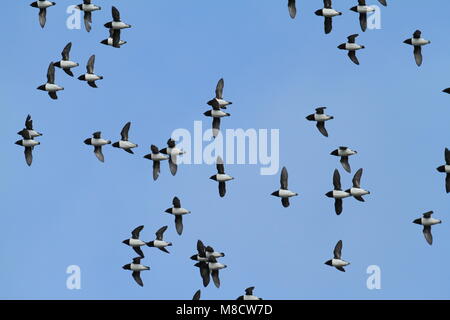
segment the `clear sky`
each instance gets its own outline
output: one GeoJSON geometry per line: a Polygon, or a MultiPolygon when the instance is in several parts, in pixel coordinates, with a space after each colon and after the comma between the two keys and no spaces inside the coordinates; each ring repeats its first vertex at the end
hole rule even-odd
{"type": "Polygon", "coordinates": [[[444,148],[449,145],[450,96],[440,92],[450,85],[450,43],[446,31],[450,29],[449,1],[411,1],[405,10],[403,1],[391,0],[388,7],[382,7],[381,29],[361,32],[357,14],[349,10],[357,1],[335,1],[334,7],[345,14],[335,18],[332,34],[323,34],[323,18],[313,15],[323,1],[298,1],[298,18],[290,20],[286,1],[233,0],[227,1],[96,1],[104,10],[94,13],[92,31],[66,29],[68,1],[60,1],[48,11],[46,28],[41,30],[36,9],[29,6],[29,1],[6,1],[2,23],[8,27],[2,33],[0,102],[1,106],[0,237],[0,298],[10,299],[189,299],[201,287],[203,299],[236,299],[248,286],[256,286],[255,294],[267,299],[449,299],[450,272],[449,196],[445,194],[444,176],[434,169],[444,163],[444,148]],[[203,116],[219,77],[225,77],[225,97],[234,102],[228,111],[233,115],[222,122],[222,128],[280,129],[280,165],[288,167],[290,188],[299,193],[287,210],[270,194],[279,187],[279,175],[261,176],[259,165],[226,165],[226,171],[237,179],[229,183],[226,198],[219,198],[216,183],[208,178],[216,172],[213,165],[183,165],[173,178],[164,162],[159,180],[151,179],[151,163],[143,158],[152,143],[162,147],[176,128],[192,129],[195,120],[202,120],[205,128],[210,126],[210,119],[203,116]],[[360,152],[350,159],[353,171],[364,167],[362,186],[372,191],[364,203],[345,198],[343,215],[334,214],[333,200],[323,195],[332,188],[332,170],[339,168],[344,188],[350,186],[352,175],[345,172],[330,152],[342,144],[360,152]],[[121,270],[136,254],[120,242],[129,237],[133,227],[145,225],[140,238],[149,241],[160,226],[170,226],[164,237],[174,243],[170,255],[153,248],[143,248],[146,258],[141,261],[152,269],[142,273],[143,289],[135,284],[129,271],[121,270]],[[200,274],[189,257],[195,253],[198,238],[227,254],[221,261],[229,266],[221,272],[222,287],[202,288],[200,274]],[[72,40],[71,59],[80,63],[72,79],[57,68],[55,81],[66,88],[55,102],[36,88],[45,82],[48,63],[59,59],[62,48],[72,40]],[[121,127],[131,120],[130,139],[139,144],[133,156],[107,145],[104,149],[106,163],[100,163],[83,141],[99,129],[106,138],[117,142],[121,127]],[[21,147],[13,145],[28,113],[32,115],[36,129],[44,134],[34,152],[34,162],[30,168],[26,165],[21,147]],[[118,6],[124,21],[134,26],[121,34],[129,43],[119,50],[99,44],[109,34],[103,24],[111,20],[111,5],[118,6]],[[184,218],[184,235],[176,235],[172,216],[164,213],[175,194],[192,213],[184,218]],[[402,43],[418,28],[432,43],[423,49],[424,62],[420,69],[415,65],[411,47],[402,43]],[[433,228],[434,245],[426,244],[421,227],[411,222],[429,209],[445,222],[433,228]],[[331,137],[325,139],[305,117],[318,106],[328,106],[327,112],[336,118],[326,124],[331,137]],[[96,54],[96,72],[105,77],[94,90],[77,79],[91,54],[96,54]],[[356,67],[338,47],[352,33],[361,33],[357,42],[367,47],[357,54],[362,65],[356,67]],[[339,239],[343,240],[343,258],[351,262],[344,274],[324,264],[339,239]],[[81,269],[81,290],[66,289],[66,267],[77,264],[81,269]],[[366,289],[367,269],[371,264],[381,267],[381,290],[366,289]]]}

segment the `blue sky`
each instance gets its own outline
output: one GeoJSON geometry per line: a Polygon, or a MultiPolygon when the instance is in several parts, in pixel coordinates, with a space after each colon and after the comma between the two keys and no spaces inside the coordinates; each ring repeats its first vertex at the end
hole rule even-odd
{"type": "Polygon", "coordinates": [[[290,20],[285,1],[178,1],[136,1],[127,4],[110,1],[97,1],[104,9],[93,14],[93,31],[66,29],[66,9],[72,2],[60,1],[48,11],[46,29],[40,30],[36,9],[26,1],[6,2],[3,23],[9,26],[3,34],[0,136],[1,157],[0,190],[2,195],[0,233],[0,297],[4,299],[189,299],[201,287],[203,299],[236,299],[248,286],[256,286],[255,294],[267,299],[448,299],[450,234],[448,230],[448,197],[445,193],[444,176],[434,169],[444,163],[443,153],[449,138],[446,118],[450,117],[450,97],[439,91],[450,86],[449,42],[444,31],[450,28],[448,0],[433,1],[433,6],[417,0],[406,9],[398,1],[390,0],[388,8],[382,8],[382,29],[360,32],[357,14],[348,10],[357,1],[335,1],[334,7],[345,14],[334,19],[333,33],[323,35],[323,19],[314,15],[322,1],[299,1],[297,19],[290,20]],[[225,96],[235,103],[228,109],[232,116],[223,121],[222,128],[280,128],[280,163],[288,168],[291,188],[300,194],[286,210],[270,193],[279,187],[279,176],[261,176],[256,165],[226,165],[226,170],[237,179],[229,183],[226,198],[219,198],[216,183],[208,179],[215,171],[214,165],[181,165],[175,178],[163,163],[161,176],[155,183],[151,177],[151,163],[143,158],[152,143],[163,147],[171,132],[178,128],[192,129],[195,120],[202,120],[207,128],[211,120],[202,116],[219,78],[225,78],[225,96]],[[364,167],[362,186],[372,191],[364,203],[345,198],[343,215],[335,216],[333,202],[323,195],[332,188],[332,170],[340,169],[343,187],[350,186],[352,175],[347,174],[330,152],[342,144],[360,151],[350,161],[353,171],[364,167]],[[104,77],[96,90],[57,69],[56,82],[66,88],[55,102],[35,88],[45,82],[48,63],[59,59],[61,50],[69,40],[73,42],[71,58],[82,65],[73,70],[76,76],[83,73],[90,54],[96,54],[96,72],[104,77]],[[141,238],[152,241],[157,228],[168,224],[166,239],[174,243],[170,255],[146,247],[143,263],[152,267],[141,275],[146,287],[138,287],[123,266],[136,254],[121,243],[137,225],[145,225],[141,238]],[[202,288],[201,277],[189,257],[194,254],[197,238],[227,254],[222,260],[229,267],[221,272],[222,288],[202,288]],[[116,141],[125,122],[132,121],[130,139],[140,145],[134,156],[109,146],[104,149],[106,163],[100,163],[83,140],[99,129],[105,138],[116,141]],[[36,129],[44,133],[35,151],[32,168],[26,166],[22,149],[14,144],[27,114],[32,115],[36,129]],[[103,24],[110,20],[110,5],[118,6],[124,21],[134,26],[121,35],[129,43],[119,50],[99,44],[108,34],[103,24]],[[184,234],[177,236],[172,217],[164,213],[175,194],[192,213],[184,219],[184,234]],[[429,209],[445,222],[433,228],[434,245],[426,244],[421,228],[411,222],[429,209]],[[432,43],[423,49],[424,62],[420,69],[415,65],[411,47],[402,43],[418,28],[432,43]],[[331,137],[325,139],[305,117],[322,104],[336,119],[326,124],[331,137]],[[336,48],[352,33],[361,33],[357,41],[367,47],[358,53],[361,66],[352,65],[345,53],[336,48]],[[344,240],[343,258],[352,263],[344,274],[325,265],[338,239],[344,240]],[[81,290],[67,290],[65,270],[70,264],[81,267],[81,290]],[[381,290],[366,289],[366,268],[371,265],[381,266],[381,290]]]}

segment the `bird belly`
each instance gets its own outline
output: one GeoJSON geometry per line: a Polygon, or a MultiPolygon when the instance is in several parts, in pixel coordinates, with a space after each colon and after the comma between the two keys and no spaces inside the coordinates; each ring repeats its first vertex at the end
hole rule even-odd
{"type": "Polygon", "coordinates": [[[335,11],[337,10],[332,9],[324,8],[322,11],[324,17],[333,17],[339,15],[339,12],[335,11]]]}
{"type": "Polygon", "coordinates": [[[333,198],[338,199],[342,199],[350,196],[350,194],[344,191],[334,190],[333,193],[333,198]]]}
{"type": "Polygon", "coordinates": [[[297,194],[289,190],[280,189],[279,192],[279,197],[286,198],[296,196],[297,194]]]}
{"type": "Polygon", "coordinates": [[[141,241],[143,240],[135,239],[130,239],[129,241],[129,245],[133,247],[137,247],[145,245],[145,242],[141,241]]]}
{"type": "Polygon", "coordinates": [[[430,42],[429,41],[422,38],[417,39],[413,38],[412,41],[412,45],[417,46],[421,46],[426,45],[430,42]]]}
{"type": "Polygon", "coordinates": [[[217,177],[217,181],[221,182],[225,182],[233,179],[232,178],[232,177],[228,175],[224,174],[217,174],[216,179],[217,177]]]}
{"type": "Polygon", "coordinates": [[[62,60],[61,62],[60,60],[60,64],[61,68],[70,68],[77,67],[78,65],[77,63],[70,61],[66,61],[62,60]]]}
{"type": "Polygon", "coordinates": [[[369,194],[370,193],[366,190],[359,188],[351,188],[350,191],[351,195],[354,196],[361,196],[369,194]]]}

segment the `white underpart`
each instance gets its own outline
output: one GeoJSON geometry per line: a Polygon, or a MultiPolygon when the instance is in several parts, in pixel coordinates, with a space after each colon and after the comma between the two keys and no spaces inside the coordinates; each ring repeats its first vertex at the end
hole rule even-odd
{"type": "Polygon", "coordinates": [[[333,9],[324,8],[322,11],[323,16],[326,17],[332,17],[340,15],[341,14],[337,11],[333,9]]]}
{"type": "Polygon", "coordinates": [[[345,260],[337,259],[332,259],[332,265],[335,267],[343,267],[349,265],[349,262],[343,261],[345,260]]]}
{"type": "Polygon", "coordinates": [[[341,199],[351,196],[350,193],[344,192],[346,191],[333,190],[333,198],[337,199],[341,199]]]}
{"type": "Polygon", "coordinates": [[[220,110],[212,110],[211,112],[211,116],[215,118],[219,118],[228,116],[228,114],[220,110]]]}
{"type": "Polygon", "coordinates": [[[110,143],[108,142],[110,141],[103,139],[98,139],[92,138],[91,140],[91,144],[94,146],[102,146],[110,143]]]}
{"type": "Polygon", "coordinates": [[[412,38],[412,45],[417,46],[422,46],[426,45],[430,43],[431,42],[427,40],[422,38],[416,39],[417,38],[412,38]]]}
{"type": "Polygon", "coordinates": [[[323,114],[314,114],[314,120],[317,121],[322,122],[330,120],[331,118],[330,116],[323,114]]]}
{"type": "Polygon", "coordinates": [[[61,61],[60,62],[60,67],[64,69],[69,68],[69,69],[75,67],[79,66],[77,65],[79,64],[72,61],[67,61],[63,60],[61,61]]]}
{"type": "Polygon", "coordinates": [[[441,223],[441,220],[436,219],[432,218],[422,218],[422,225],[426,226],[430,226],[435,225],[441,223]]]}
{"type": "Polygon", "coordinates": [[[37,1],[38,8],[43,9],[45,9],[54,5],[53,4],[51,1],[37,1]]]}
{"type": "Polygon", "coordinates": [[[359,188],[351,188],[350,191],[351,195],[354,196],[361,196],[369,194],[369,191],[359,188]]]}
{"type": "Polygon", "coordinates": [[[297,193],[290,191],[291,190],[280,189],[279,192],[279,197],[285,198],[294,197],[292,196],[297,196],[297,193]]]}
{"type": "Polygon", "coordinates": [[[45,83],[45,90],[49,92],[54,92],[63,90],[65,89],[55,84],[51,84],[47,83],[46,85],[45,83]]]}
{"type": "Polygon", "coordinates": [[[161,248],[168,246],[169,244],[168,242],[160,240],[155,240],[153,243],[154,247],[161,248]]]}
{"type": "Polygon", "coordinates": [[[146,245],[147,244],[143,241],[138,239],[129,239],[129,245],[133,247],[138,247],[146,245]]]}
{"type": "Polygon", "coordinates": [[[233,179],[234,178],[226,174],[217,174],[216,177],[217,181],[222,182],[224,182],[229,181],[233,179]]]}

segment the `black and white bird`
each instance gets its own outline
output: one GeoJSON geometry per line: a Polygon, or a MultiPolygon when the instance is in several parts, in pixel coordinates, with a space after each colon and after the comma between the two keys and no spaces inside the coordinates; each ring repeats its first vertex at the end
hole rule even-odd
{"type": "Polygon", "coordinates": [[[212,117],[213,118],[212,127],[213,137],[216,138],[220,132],[220,128],[221,118],[231,116],[231,114],[223,111],[221,109],[218,105],[213,105],[211,110],[204,112],[204,115],[208,117],[212,117]]]}
{"type": "Polygon", "coordinates": [[[151,153],[144,156],[144,158],[148,159],[153,161],[153,179],[156,180],[158,179],[160,172],[160,163],[161,161],[168,160],[169,157],[165,155],[160,152],[157,146],[153,145],[151,145],[151,153]]]}
{"type": "Polygon", "coordinates": [[[352,196],[357,200],[363,202],[365,201],[363,197],[365,195],[371,194],[370,193],[370,191],[361,188],[361,186],[360,182],[363,171],[363,170],[361,167],[355,174],[352,180],[352,184],[353,184],[352,188],[351,188],[345,191],[348,193],[352,196]]]}
{"type": "Polygon", "coordinates": [[[338,270],[342,272],[346,272],[345,271],[344,267],[349,265],[350,263],[346,261],[345,261],[341,258],[341,254],[343,243],[342,245],[342,240],[339,240],[334,249],[334,258],[325,262],[325,264],[334,267],[338,270]]]}
{"type": "Polygon", "coordinates": [[[201,296],[201,291],[200,289],[196,291],[192,299],[193,300],[200,300],[201,296]]]}
{"type": "Polygon", "coordinates": [[[130,127],[131,126],[131,122],[127,122],[123,128],[121,132],[121,140],[112,144],[113,147],[122,149],[127,152],[131,154],[135,153],[131,150],[134,148],[138,147],[138,145],[130,141],[128,136],[130,127]]]}
{"type": "Polygon", "coordinates": [[[217,174],[214,175],[209,178],[211,179],[218,182],[219,192],[220,197],[224,197],[226,193],[226,182],[234,179],[233,177],[225,173],[224,167],[224,163],[221,157],[219,156],[218,155],[216,162],[217,174]]]}
{"type": "Polygon", "coordinates": [[[27,133],[29,134],[30,138],[32,138],[32,139],[43,135],[43,134],[38,132],[33,129],[33,120],[31,119],[31,115],[28,115],[25,121],[25,128],[18,132],[17,134],[22,136],[27,133]]]}
{"type": "Polygon", "coordinates": [[[280,179],[280,189],[276,191],[271,194],[273,196],[280,197],[282,205],[286,208],[290,206],[289,198],[291,197],[298,196],[298,193],[293,192],[288,189],[288,173],[286,167],[283,167],[281,172],[280,179]]]}
{"type": "Polygon", "coordinates": [[[211,271],[211,276],[216,287],[219,288],[220,288],[220,281],[219,274],[219,270],[226,268],[227,268],[227,265],[220,263],[217,260],[214,256],[212,256],[208,258],[208,266],[210,273],[211,271]]]}
{"type": "Polygon", "coordinates": [[[77,67],[80,65],[79,64],[70,60],[70,52],[72,45],[70,41],[64,48],[62,52],[61,51],[62,60],[59,61],[54,63],[54,66],[57,67],[61,68],[64,72],[70,76],[74,76],[73,71],[72,73],[71,68],[77,67]]]}
{"type": "Polygon", "coordinates": [[[374,12],[375,8],[371,6],[367,6],[366,4],[366,0],[358,0],[358,5],[351,8],[352,11],[359,13],[359,19],[361,28],[363,32],[365,32],[367,28],[367,13],[374,12]]]}
{"type": "Polygon", "coordinates": [[[343,208],[343,199],[351,196],[350,192],[342,191],[340,177],[339,171],[336,168],[333,175],[333,180],[334,190],[327,192],[326,195],[327,197],[336,199],[335,200],[335,211],[337,215],[341,215],[343,208]]]}
{"type": "Polygon", "coordinates": [[[255,287],[250,287],[246,289],[245,290],[245,295],[243,295],[237,298],[236,300],[263,300],[263,299],[258,297],[254,295],[253,296],[253,291],[255,287]]]}
{"type": "Polygon", "coordinates": [[[58,99],[56,92],[64,90],[64,88],[56,84],[55,83],[55,68],[53,62],[50,62],[47,73],[47,83],[38,87],[37,89],[39,90],[46,91],[50,97],[54,100],[58,99]]]}
{"type": "Polygon", "coordinates": [[[422,218],[417,219],[412,222],[423,226],[423,233],[426,240],[429,245],[432,245],[433,241],[433,237],[431,231],[431,227],[434,225],[443,223],[441,222],[443,221],[436,219],[432,218],[431,215],[433,214],[433,210],[428,212],[424,213],[422,218]]]}
{"type": "Polygon", "coordinates": [[[228,105],[232,104],[233,103],[224,99],[223,98],[224,80],[222,77],[218,82],[216,86],[215,93],[215,98],[207,102],[209,106],[213,107],[214,110],[226,109],[228,105]]]}
{"type": "Polygon", "coordinates": [[[206,252],[206,248],[201,240],[198,240],[197,243],[197,251],[198,253],[190,257],[191,260],[197,261],[201,261],[205,262],[207,261],[206,252]]]}
{"type": "Polygon", "coordinates": [[[199,268],[200,274],[204,287],[207,287],[210,281],[210,272],[208,266],[208,259],[206,256],[206,249],[202,241],[198,239],[197,244],[197,251],[198,253],[190,257],[191,260],[198,261],[195,265],[195,266],[199,268]]]}
{"type": "Polygon", "coordinates": [[[16,145],[22,146],[25,148],[24,151],[26,163],[30,166],[31,166],[33,158],[32,152],[35,146],[39,145],[40,143],[33,138],[28,130],[22,130],[22,131],[18,133],[22,136],[22,139],[15,142],[16,145]]]}
{"type": "Polygon", "coordinates": [[[345,170],[350,173],[351,173],[351,168],[349,162],[349,156],[351,156],[357,154],[357,151],[356,151],[344,146],[340,146],[339,148],[331,152],[331,156],[332,155],[340,157],[340,162],[345,170]]]}
{"type": "Polygon", "coordinates": [[[324,8],[318,10],[314,13],[318,16],[323,16],[324,18],[324,29],[326,34],[329,34],[332,30],[332,18],[336,16],[342,15],[342,13],[333,9],[332,6],[332,1],[330,0],[324,0],[324,8]]]}
{"type": "MultiPolygon", "coordinates": [[[[127,43],[128,42],[120,39],[117,45],[115,47],[114,42],[114,29],[109,29],[110,36],[106,39],[103,40],[99,43],[110,46],[117,48],[119,48],[123,45],[127,43]]],[[[119,34],[120,36],[120,33],[119,34]]]]}
{"type": "Polygon", "coordinates": [[[94,133],[93,132],[93,137],[89,138],[84,141],[85,144],[88,145],[94,146],[94,153],[99,161],[104,162],[104,156],[102,152],[102,146],[109,144],[111,144],[111,140],[102,139],[101,136],[101,132],[99,131],[94,133]]]}
{"type": "Polygon", "coordinates": [[[288,8],[289,14],[292,19],[295,19],[297,13],[296,4],[296,0],[288,0],[288,8]]]}
{"type": "Polygon", "coordinates": [[[161,153],[169,156],[169,159],[168,159],[170,171],[173,176],[175,176],[177,172],[178,164],[178,156],[185,154],[185,151],[182,150],[176,147],[176,145],[175,140],[174,140],[170,138],[167,142],[167,147],[159,151],[161,153]]]}
{"type": "Polygon", "coordinates": [[[87,32],[91,32],[92,18],[92,12],[96,11],[101,10],[101,7],[93,4],[91,0],[83,0],[83,4],[80,4],[76,6],[76,8],[84,12],[84,22],[87,32]]]}
{"type": "Polygon", "coordinates": [[[347,37],[348,41],[349,42],[338,45],[338,49],[339,49],[348,51],[348,55],[351,61],[357,65],[359,65],[360,64],[358,59],[356,55],[356,50],[360,50],[365,48],[365,46],[357,44],[355,41],[356,37],[360,36],[358,34],[354,34],[347,37]]]}
{"type": "Polygon", "coordinates": [[[150,247],[155,247],[164,252],[169,253],[171,253],[165,248],[168,246],[172,246],[172,243],[163,240],[163,235],[165,231],[166,231],[168,227],[167,226],[163,226],[155,233],[156,237],[156,240],[148,242],[147,245],[150,247]]]}
{"type": "Polygon", "coordinates": [[[142,225],[137,227],[133,230],[131,234],[131,238],[127,239],[121,242],[131,247],[139,256],[143,258],[145,256],[144,255],[140,247],[145,246],[149,246],[149,242],[146,242],[139,239],[140,233],[144,228],[144,226],[142,225]]]}
{"type": "Polygon", "coordinates": [[[96,81],[98,80],[102,80],[103,76],[96,75],[94,72],[95,56],[96,55],[92,55],[89,59],[86,67],[87,71],[85,74],[81,75],[78,79],[82,81],[87,81],[88,85],[92,87],[93,88],[97,88],[96,81]]]}
{"type": "Polygon", "coordinates": [[[328,137],[328,133],[325,127],[325,122],[334,119],[334,117],[325,114],[324,111],[327,107],[319,107],[315,109],[317,113],[306,116],[308,117],[305,118],[310,121],[317,121],[316,126],[323,136],[328,137]]]}
{"type": "Polygon", "coordinates": [[[113,21],[109,22],[104,25],[106,28],[111,29],[113,30],[112,35],[113,43],[112,41],[112,46],[118,48],[120,47],[120,41],[121,31],[122,29],[131,28],[131,25],[125,23],[121,21],[120,14],[119,10],[115,7],[113,5],[112,10],[112,15],[113,21]]]}
{"type": "Polygon", "coordinates": [[[211,257],[213,257],[217,259],[225,256],[225,253],[221,252],[218,252],[214,250],[211,246],[207,246],[205,249],[206,258],[209,259],[211,257]]]}
{"type": "Polygon", "coordinates": [[[31,7],[38,8],[39,10],[39,22],[41,27],[44,28],[46,21],[47,8],[48,8],[57,4],[57,3],[46,0],[39,0],[30,4],[31,7]]]}
{"type": "Polygon", "coordinates": [[[182,216],[191,213],[191,211],[181,207],[181,203],[179,198],[175,196],[172,201],[173,207],[166,209],[165,212],[171,214],[175,216],[175,224],[177,233],[180,235],[182,234],[183,228],[182,216]]]}
{"type": "Polygon", "coordinates": [[[445,155],[445,165],[439,166],[437,169],[437,171],[442,173],[446,173],[445,185],[446,187],[446,193],[450,193],[450,150],[447,148],[445,148],[444,157],[445,155]]]}
{"type": "Polygon", "coordinates": [[[404,41],[405,44],[408,44],[414,46],[414,55],[417,66],[421,66],[423,60],[421,47],[431,43],[432,42],[423,38],[422,38],[420,30],[416,30],[413,35],[413,37],[404,41]]]}
{"type": "Polygon", "coordinates": [[[133,271],[132,274],[133,279],[134,279],[139,286],[143,287],[143,282],[140,276],[140,271],[150,270],[150,267],[141,264],[141,257],[135,257],[137,258],[133,258],[133,262],[131,264],[127,264],[122,267],[124,269],[133,271]]]}

